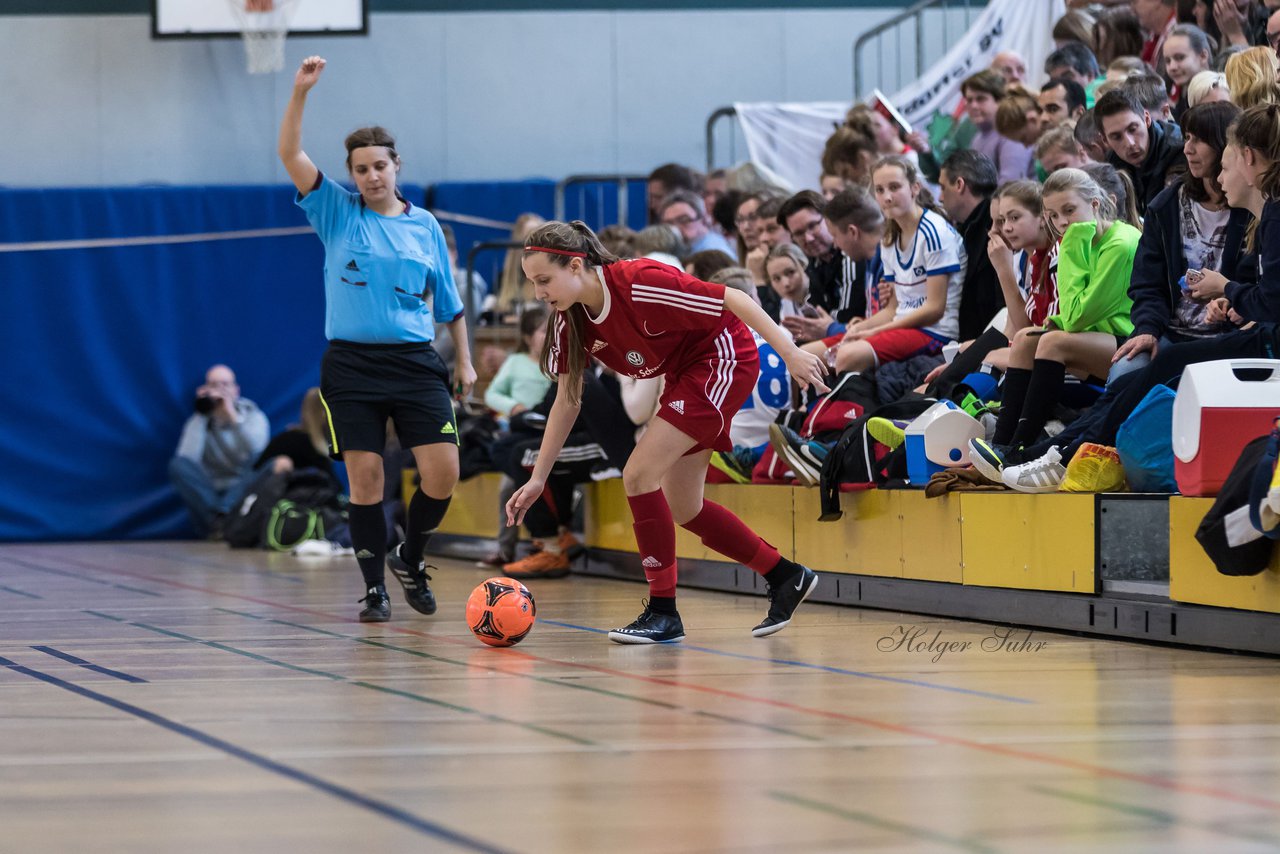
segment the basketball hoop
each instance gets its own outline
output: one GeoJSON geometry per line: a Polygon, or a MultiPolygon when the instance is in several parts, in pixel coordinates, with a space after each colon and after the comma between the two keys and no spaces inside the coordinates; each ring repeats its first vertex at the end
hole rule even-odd
{"type": "Polygon", "coordinates": [[[242,32],[248,72],[252,74],[274,73],[282,70],[284,62],[284,44],[298,0],[228,0],[242,32]]]}

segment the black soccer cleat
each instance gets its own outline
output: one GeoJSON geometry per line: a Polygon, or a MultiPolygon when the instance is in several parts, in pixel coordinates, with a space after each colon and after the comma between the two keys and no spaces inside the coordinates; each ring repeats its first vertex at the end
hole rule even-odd
{"type": "Polygon", "coordinates": [[[673,643],[683,640],[685,636],[681,619],[678,614],[665,614],[652,610],[647,603],[645,609],[637,619],[625,627],[611,631],[608,636],[611,641],[622,644],[642,644],[673,643]]]}
{"type": "Polygon", "coordinates": [[[815,589],[819,578],[813,570],[802,566],[800,574],[792,580],[776,587],[770,585],[767,592],[770,605],[767,617],[752,630],[753,637],[764,637],[780,631],[788,625],[795,610],[815,589]]]}
{"type": "Polygon", "coordinates": [[[384,585],[379,584],[369,588],[366,596],[358,601],[365,604],[365,608],[360,611],[359,622],[385,622],[390,620],[390,608],[389,599],[384,585]]]}
{"type": "Polygon", "coordinates": [[[387,568],[399,582],[404,590],[406,601],[415,611],[427,615],[435,614],[437,608],[437,603],[428,583],[430,578],[421,562],[412,567],[401,557],[403,542],[389,552],[387,558],[387,568]]]}

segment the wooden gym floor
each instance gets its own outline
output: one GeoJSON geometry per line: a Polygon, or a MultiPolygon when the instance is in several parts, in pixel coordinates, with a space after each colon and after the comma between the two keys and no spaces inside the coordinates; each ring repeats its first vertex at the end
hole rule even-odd
{"type": "Polygon", "coordinates": [[[447,560],[434,577],[442,611],[431,619],[412,612],[393,590],[391,624],[357,624],[359,581],[351,558],[304,560],[207,544],[151,543],[0,546],[0,852],[512,851],[549,852],[996,851],[1273,851],[1280,847],[1280,664],[1272,660],[1048,634],[885,612],[807,604],[787,631],[762,641],[748,633],[764,611],[764,599],[696,591],[682,592],[685,644],[648,648],[611,645],[601,632],[635,617],[645,592],[638,584],[581,577],[535,584],[540,621],[525,643],[508,651],[483,648],[461,620],[465,595],[489,572],[447,560]]]}

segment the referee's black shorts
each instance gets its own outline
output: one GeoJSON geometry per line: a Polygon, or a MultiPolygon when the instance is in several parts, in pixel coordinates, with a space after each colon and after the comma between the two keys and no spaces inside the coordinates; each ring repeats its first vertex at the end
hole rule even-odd
{"type": "Polygon", "coordinates": [[[328,415],[331,455],[339,460],[346,449],[382,453],[385,446],[387,419],[393,420],[401,446],[407,448],[443,442],[459,443],[447,367],[430,343],[366,344],[334,340],[323,357],[321,371],[321,396],[328,415]]]}

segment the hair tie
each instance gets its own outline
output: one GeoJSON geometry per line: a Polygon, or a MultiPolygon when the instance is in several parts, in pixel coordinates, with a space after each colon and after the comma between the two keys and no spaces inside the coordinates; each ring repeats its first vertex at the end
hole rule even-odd
{"type": "Polygon", "coordinates": [[[546,247],[534,246],[526,246],[522,251],[529,252],[541,252],[570,257],[587,258],[587,254],[583,252],[564,250],[546,247]]]}

